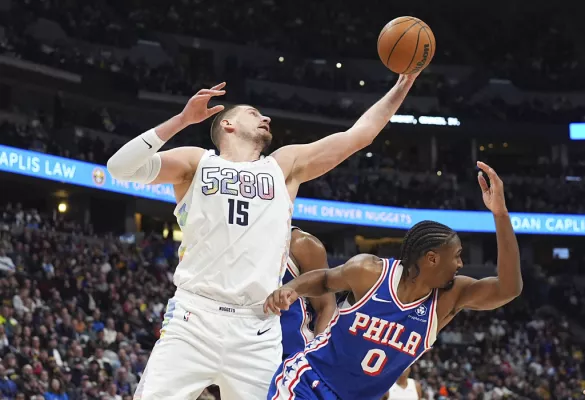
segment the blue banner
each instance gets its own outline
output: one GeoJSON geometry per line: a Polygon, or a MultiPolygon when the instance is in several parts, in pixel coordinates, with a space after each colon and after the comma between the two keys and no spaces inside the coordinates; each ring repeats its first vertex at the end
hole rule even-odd
{"type": "MultiPolygon", "coordinates": [[[[352,225],[369,226],[394,229],[407,229],[421,220],[434,220],[445,224],[457,231],[466,232],[495,232],[495,226],[491,213],[482,211],[468,211],[412,209],[301,198],[296,198],[293,219],[352,225]]],[[[144,198],[175,203],[173,188],[171,184],[148,185],[118,181],[109,174],[104,166],[0,145],[0,171],[24,175],[124,194],[144,198]]],[[[585,236],[585,215],[518,213],[511,213],[512,223],[516,232],[522,234],[574,235],[585,236]]]]}
{"type": "Polygon", "coordinates": [[[0,145],[0,171],[24,175],[103,190],[120,193],[133,196],[175,203],[173,188],[171,184],[153,185],[147,185],[135,183],[121,182],[113,178],[104,166],[20,149],[0,145]]]}
{"type": "MultiPolygon", "coordinates": [[[[471,211],[412,209],[321,200],[298,198],[295,202],[294,219],[353,225],[370,226],[397,229],[408,229],[418,222],[425,220],[433,220],[449,226],[456,231],[467,232],[495,232],[495,224],[491,213],[487,211],[471,211]]],[[[510,213],[513,226],[516,232],[520,234],[580,235],[585,235],[585,215],[547,214],[525,213],[510,213]]]]}

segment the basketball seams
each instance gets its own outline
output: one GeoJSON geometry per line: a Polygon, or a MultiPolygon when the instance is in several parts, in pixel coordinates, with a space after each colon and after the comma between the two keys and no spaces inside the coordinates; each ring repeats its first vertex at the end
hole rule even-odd
{"type": "Polygon", "coordinates": [[[425,27],[421,27],[418,32],[417,37],[417,39],[413,54],[410,62],[406,68],[402,73],[403,74],[404,74],[408,71],[412,64],[417,54],[419,45],[421,32],[424,28],[425,27]]]}
{"type": "Polygon", "coordinates": [[[404,31],[396,41],[393,46],[392,49],[389,54],[385,63],[386,67],[387,66],[394,51],[401,39],[405,36],[407,32],[415,26],[420,24],[422,21],[419,20],[406,29],[404,31]]]}
{"type": "Polygon", "coordinates": [[[430,62],[433,58],[436,51],[436,46],[433,32],[427,24],[418,18],[410,16],[403,16],[390,21],[382,30],[378,38],[377,44],[378,54],[381,60],[386,67],[397,74],[411,74],[427,67],[430,62]],[[398,25],[402,25],[409,20],[412,24],[393,28],[398,25]],[[417,25],[419,30],[412,31],[417,25]],[[387,31],[391,31],[390,36],[386,35],[387,31]],[[421,33],[423,29],[427,39],[421,33]]]}
{"type": "Polygon", "coordinates": [[[401,21],[395,23],[386,27],[385,28],[381,33],[379,36],[377,43],[378,46],[382,38],[390,29],[391,28],[402,23],[410,21],[417,20],[417,18],[413,17],[408,17],[408,18],[401,21]]]}

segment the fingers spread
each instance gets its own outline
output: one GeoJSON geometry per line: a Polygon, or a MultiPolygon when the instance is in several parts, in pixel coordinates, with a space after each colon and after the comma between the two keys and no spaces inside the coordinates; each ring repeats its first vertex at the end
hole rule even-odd
{"type": "Polygon", "coordinates": [[[208,116],[211,116],[220,112],[224,110],[226,108],[222,105],[217,105],[207,110],[208,116]]]}

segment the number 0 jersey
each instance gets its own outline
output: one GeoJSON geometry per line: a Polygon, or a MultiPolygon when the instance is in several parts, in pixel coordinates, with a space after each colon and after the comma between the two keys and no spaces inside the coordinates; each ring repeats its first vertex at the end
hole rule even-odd
{"type": "Polygon", "coordinates": [[[184,236],[179,251],[179,263],[174,276],[174,283],[180,289],[229,304],[248,306],[262,304],[267,296],[280,285],[280,280],[286,266],[291,232],[292,205],[286,186],[283,172],[274,158],[268,157],[252,162],[229,162],[209,150],[202,157],[192,182],[185,196],[177,205],[174,213],[184,236]]]}
{"type": "MultiPolygon", "coordinates": [[[[326,331],[314,338],[303,351],[286,360],[275,375],[269,399],[291,398],[306,389],[301,385],[309,385],[313,391],[334,392],[337,398],[344,400],[358,399],[369,400],[379,400],[395,382],[397,378],[425,352],[430,349],[436,338],[437,328],[436,310],[438,291],[434,290],[423,298],[413,303],[404,304],[397,298],[397,290],[403,269],[399,260],[384,260],[383,271],[376,283],[365,296],[353,305],[345,304],[332,319],[326,331]],[[307,376],[311,377],[309,382],[302,376],[308,372],[307,376]]],[[[321,396],[315,395],[315,398],[331,398],[325,395],[321,396]]]]}

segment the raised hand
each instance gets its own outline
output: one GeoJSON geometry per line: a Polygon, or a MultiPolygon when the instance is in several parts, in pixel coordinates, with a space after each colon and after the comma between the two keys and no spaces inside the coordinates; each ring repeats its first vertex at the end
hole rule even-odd
{"type": "Polygon", "coordinates": [[[478,182],[482,191],[482,195],[484,203],[489,210],[495,215],[504,215],[508,213],[505,201],[503,182],[494,170],[486,164],[478,161],[477,165],[481,170],[478,174],[478,182]],[[488,177],[490,182],[489,186],[484,176],[484,172],[488,177]]]}
{"type": "Polygon", "coordinates": [[[212,97],[221,96],[227,92],[223,89],[227,84],[223,82],[209,89],[202,89],[199,91],[190,99],[180,115],[183,122],[187,125],[199,123],[212,116],[222,111],[225,107],[222,105],[218,105],[208,109],[208,103],[212,97]]]}

